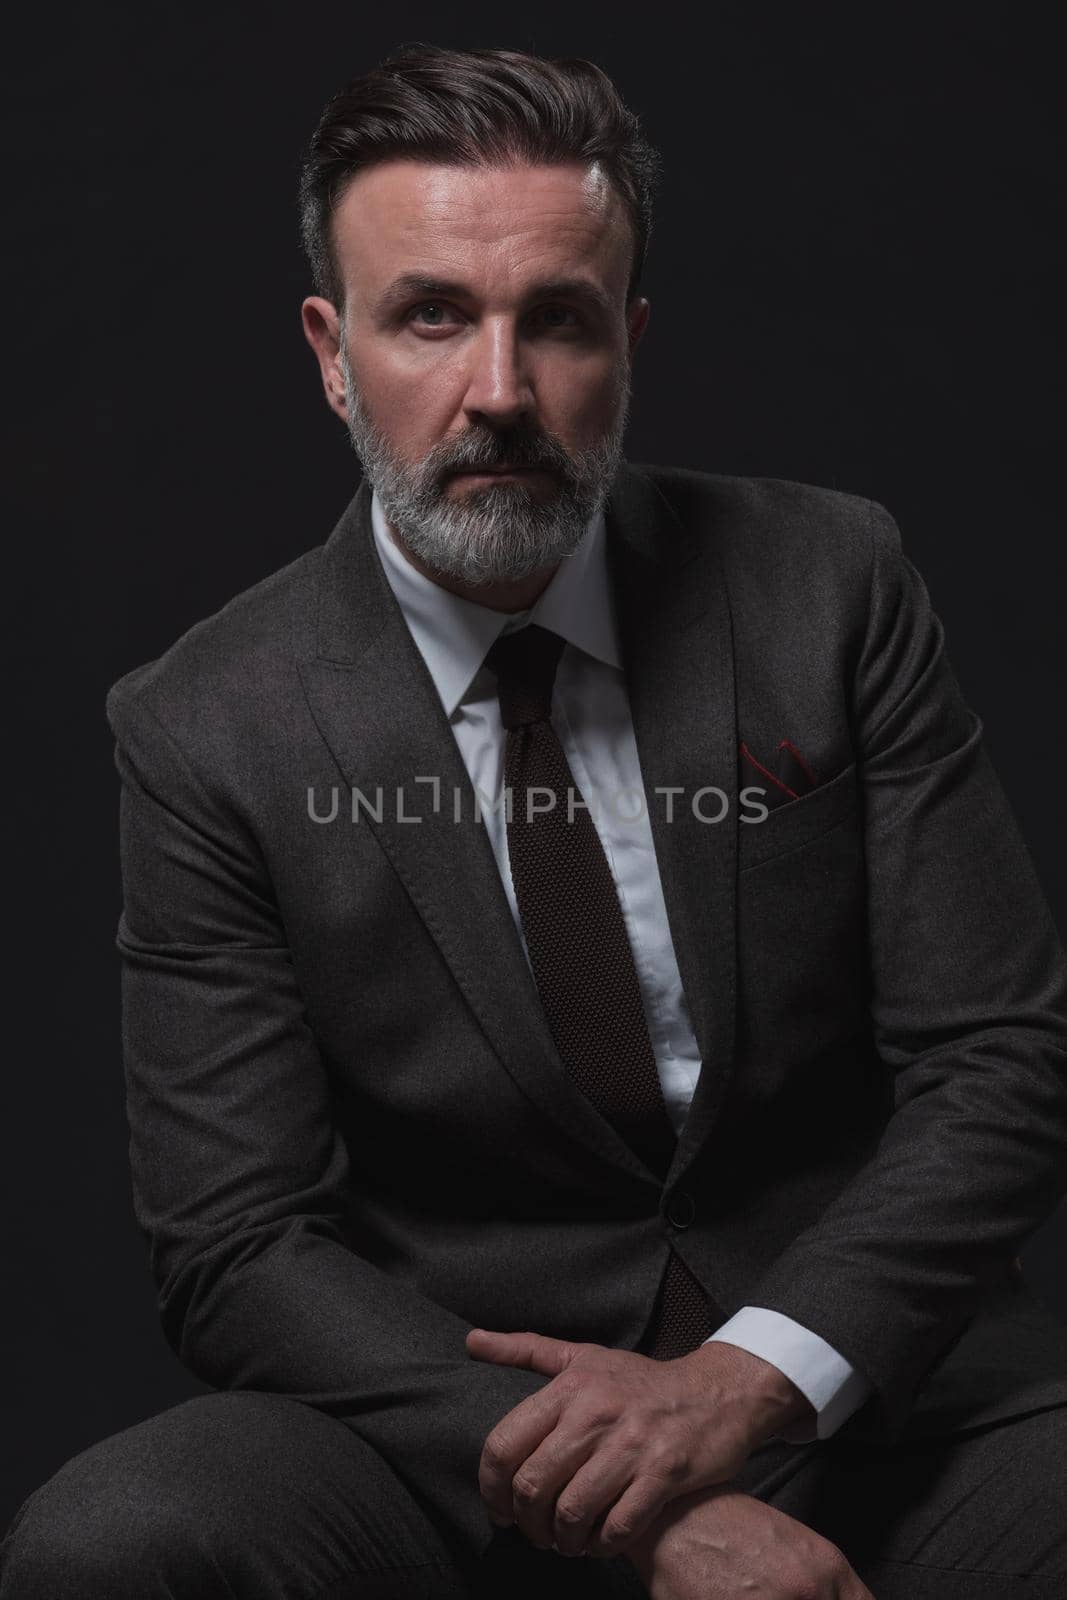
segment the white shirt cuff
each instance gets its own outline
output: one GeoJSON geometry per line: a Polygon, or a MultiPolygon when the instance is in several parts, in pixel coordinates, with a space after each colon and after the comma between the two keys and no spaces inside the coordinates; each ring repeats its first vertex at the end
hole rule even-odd
{"type": "Polygon", "coordinates": [[[831,1436],[872,1392],[873,1385],[822,1338],[784,1314],[764,1308],[744,1306],[704,1342],[720,1341],[734,1344],[776,1366],[807,1397],[815,1412],[815,1418],[796,1422],[775,1435],[790,1443],[806,1443],[831,1436]]]}

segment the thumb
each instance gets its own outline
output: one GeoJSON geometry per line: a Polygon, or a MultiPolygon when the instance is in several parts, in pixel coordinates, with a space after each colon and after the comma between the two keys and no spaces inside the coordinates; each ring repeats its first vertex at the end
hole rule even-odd
{"type": "Polygon", "coordinates": [[[509,1332],[472,1328],[465,1337],[469,1352],[479,1359],[499,1364],[524,1367],[553,1377],[563,1371],[575,1357],[580,1347],[574,1343],[529,1331],[509,1332]]]}

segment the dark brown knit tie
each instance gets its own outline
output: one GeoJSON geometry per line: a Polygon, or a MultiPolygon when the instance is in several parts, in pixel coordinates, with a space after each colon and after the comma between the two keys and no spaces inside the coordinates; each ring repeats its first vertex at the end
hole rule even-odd
{"type": "MultiPolygon", "coordinates": [[[[512,800],[505,812],[510,868],[532,970],[556,1048],[578,1086],[652,1170],[665,1177],[677,1141],[664,1102],[632,952],[613,877],[600,838],[549,718],[555,673],[564,642],[559,635],[534,624],[498,638],[485,662],[496,676],[502,723],[507,732],[503,780],[512,800]],[[549,810],[546,794],[529,794],[532,790],[551,790],[556,800],[549,810]],[[568,790],[573,796],[573,821],[568,821],[568,790]]],[[[707,1299],[679,1256],[672,1250],[643,1351],[656,1359],[670,1359],[692,1351],[715,1330],[707,1299]]]]}

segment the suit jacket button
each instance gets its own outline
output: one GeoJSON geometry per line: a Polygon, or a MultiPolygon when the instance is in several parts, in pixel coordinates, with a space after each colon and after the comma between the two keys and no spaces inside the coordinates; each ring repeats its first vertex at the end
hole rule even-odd
{"type": "Polygon", "coordinates": [[[681,1229],[688,1227],[694,1219],[696,1212],[696,1204],[692,1195],[684,1192],[678,1192],[671,1196],[666,1209],[666,1214],[668,1219],[674,1227],[681,1229]]]}

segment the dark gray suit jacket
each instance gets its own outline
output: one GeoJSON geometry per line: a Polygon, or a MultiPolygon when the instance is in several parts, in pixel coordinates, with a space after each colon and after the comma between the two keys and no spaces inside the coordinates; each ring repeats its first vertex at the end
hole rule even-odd
{"type": "Polygon", "coordinates": [[[571,1083],[548,1034],[483,826],[413,780],[438,775],[444,797],[473,793],[440,701],[376,557],[364,481],[327,541],[251,588],[111,687],[106,704],[121,778],[123,1024],[134,1201],[157,1281],[162,1330],[183,1364],[209,1385],[278,1391],[329,1413],[372,1442],[467,1558],[491,1540],[476,1475],[483,1440],[499,1418],[549,1380],[468,1357],[463,1335],[474,1324],[636,1348],[648,1323],[669,1250],[678,1250],[725,1318],[744,1303],[779,1309],[824,1337],[870,1378],[875,1392],[838,1435],[889,1441],[1067,1402],[1067,1332],[1022,1283],[1013,1258],[1067,1187],[1067,962],[1024,844],[945,654],[942,628],[886,510],[858,497],[802,485],[624,463],[607,506],[609,560],[637,740],[673,938],[703,1065],[665,1186],[571,1083]],[[785,736],[808,758],[819,784],[757,824],[740,822],[738,744],[769,756],[785,736]],[[728,790],[726,821],[701,823],[687,800],[703,784],[728,790]],[[373,803],[383,786],[382,820],[349,806],[353,787],[373,803]],[[685,786],[671,824],[656,785],[685,786]],[[339,787],[338,821],[311,820],[308,789],[321,816],[339,787]]]}

